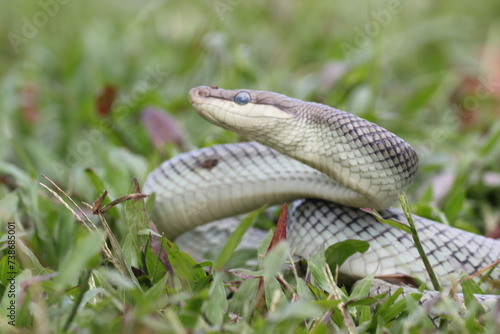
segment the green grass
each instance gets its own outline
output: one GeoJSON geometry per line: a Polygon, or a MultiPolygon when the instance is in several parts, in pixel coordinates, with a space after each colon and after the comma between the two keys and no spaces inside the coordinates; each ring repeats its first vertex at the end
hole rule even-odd
{"type": "MultiPolygon", "coordinates": [[[[168,111],[177,121],[190,145],[197,147],[239,140],[237,136],[208,124],[195,113],[186,96],[190,88],[201,84],[275,91],[305,100],[325,103],[367,118],[398,134],[417,149],[422,164],[418,179],[408,191],[413,213],[478,233],[490,233],[500,222],[499,172],[500,142],[499,102],[500,6],[492,1],[375,1],[368,3],[334,2],[197,0],[193,1],[109,2],[46,1],[3,2],[0,17],[1,58],[0,67],[0,258],[0,332],[113,332],[301,332],[324,333],[339,329],[350,332],[432,332],[436,330],[412,298],[375,304],[377,297],[366,297],[368,278],[353,292],[336,287],[321,257],[308,261],[309,275],[301,275],[300,268],[289,268],[286,246],[277,246],[257,267],[236,271],[242,262],[229,257],[232,245],[215,262],[220,270],[206,271],[212,264],[199,265],[170,242],[152,239],[147,226],[152,203],[131,198],[96,216],[83,202],[92,204],[107,190],[102,206],[136,191],[132,178],[142,184],[148,172],[179,149],[172,146],[155,148],[139,115],[149,105],[168,111]],[[41,174],[53,179],[98,227],[91,232],[39,182],[55,189],[41,174]],[[97,112],[97,97],[106,88],[117,93],[111,112],[103,115],[97,112]],[[16,252],[14,268],[9,268],[8,227],[8,222],[15,222],[16,252]],[[9,325],[5,316],[11,299],[16,301],[16,328],[9,325]],[[16,299],[9,298],[9,271],[14,272],[16,299]],[[157,253],[166,249],[172,267],[157,253]],[[448,175],[453,177],[448,187],[443,186],[448,175]],[[115,241],[104,227],[106,221],[115,241]]],[[[448,307],[449,319],[440,331],[461,332],[494,331],[494,315],[480,317],[474,304],[460,318],[457,305],[448,307]]],[[[80,211],[78,217],[89,223],[80,211]]]]}

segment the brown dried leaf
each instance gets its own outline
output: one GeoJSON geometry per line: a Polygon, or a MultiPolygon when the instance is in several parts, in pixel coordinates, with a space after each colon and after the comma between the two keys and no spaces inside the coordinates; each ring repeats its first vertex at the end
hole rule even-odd
{"type": "Polygon", "coordinates": [[[106,197],[108,192],[106,191],[104,191],[101,195],[95,202],[92,207],[92,212],[94,215],[98,213],[101,208],[103,202],[106,197]]]}
{"type": "Polygon", "coordinates": [[[107,86],[102,87],[98,93],[96,97],[96,102],[95,100],[97,112],[100,116],[106,116],[110,114],[112,109],[112,106],[116,98],[117,92],[116,87],[109,85],[105,85],[107,86]]]}
{"type": "Polygon", "coordinates": [[[178,124],[176,123],[174,119],[165,112],[159,109],[152,107],[147,107],[141,111],[141,120],[147,130],[153,145],[157,149],[162,147],[167,143],[174,143],[178,148],[183,148],[185,144],[184,139],[184,135],[178,124]]]}
{"type": "Polygon", "coordinates": [[[487,237],[494,239],[500,239],[500,225],[496,227],[487,234],[487,237]]]}
{"type": "Polygon", "coordinates": [[[138,181],[135,177],[133,178],[132,179],[132,186],[135,194],[136,193],[142,193],[139,182],[138,181]]]}
{"type": "Polygon", "coordinates": [[[419,287],[419,285],[413,277],[407,275],[401,274],[393,274],[391,275],[375,276],[375,278],[384,280],[384,281],[395,284],[402,285],[406,285],[411,286],[417,288],[419,287]]]}
{"type": "Polygon", "coordinates": [[[140,193],[132,193],[134,194],[129,194],[118,198],[109,203],[97,211],[102,214],[109,210],[112,207],[118,204],[128,200],[135,199],[141,199],[149,197],[149,195],[147,195],[140,193]]]}
{"type": "Polygon", "coordinates": [[[499,259],[494,262],[482,268],[476,272],[461,280],[459,281],[461,282],[466,281],[473,278],[483,274],[488,271],[492,268],[497,266],[500,265],[500,259],[499,259]]]}
{"type": "MultiPolygon", "coordinates": [[[[151,248],[156,255],[157,255],[167,271],[171,274],[173,275],[174,271],[172,266],[168,258],[168,254],[162,246],[162,240],[157,236],[153,234],[151,234],[151,248]]],[[[153,221],[150,221],[150,229],[158,234],[158,230],[156,226],[153,221]]]]}
{"type": "Polygon", "coordinates": [[[287,204],[285,203],[284,202],[277,225],[272,238],[269,246],[267,250],[266,254],[270,252],[280,241],[285,240],[286,240],[286,230],[287,208],[287,204]]]}
{"type": "Polygon", "coordinates": [[[21,95],[22,115],[24,120],[29,124],[35,124],[39,117],[39,89],[37,85],[33,84],[27,84],[22,87],[21,95]]]}

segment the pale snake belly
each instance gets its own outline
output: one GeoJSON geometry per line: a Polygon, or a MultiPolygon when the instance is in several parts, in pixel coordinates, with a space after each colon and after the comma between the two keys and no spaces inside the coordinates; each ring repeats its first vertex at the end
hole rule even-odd
{"type": "MultiPolygon", "coordinates": [[[[166,236],[172,238],[207,222],[248,212],[265,204],[273,205],[295,200],[289,212],[287,222],[287,241],[294,253],[306,258],[336,242],[348,239],[366,240],[371,244],[367,252],[351,256],[339,269],[340,273],[357,279],[371,274],[381,276],[400,274],[416,278],[431,287],[430,280],[411,237],[408,233],[377,221],[374,217],[358,208],[373,208],[381,211],[382,217],[407,222],[400,210],[387,209],[412,182],[418,169],[416,152],[400,138],[379,126],[351,114],[323,105],[290,98],[276,93],[246,90],[228,90],[204,86],[191,89],[190,100],[199,114],[211,122],[258,142],[220,145],[185,153],[165,162],[148,176],[144,186],[144,193],[156,193],[155,221],[166,236]]],[[[470,275],[500,258],[500,241],[473,234],[422,218],[414,216],[415,223],[428,259],[444,288],[464,275],[470,275]]],[[[489,278],[500,280],[500,269],[494,268],[489,278]]],[[[480,299],[495,299],[499,296],[479,296],[480,299]]]]}

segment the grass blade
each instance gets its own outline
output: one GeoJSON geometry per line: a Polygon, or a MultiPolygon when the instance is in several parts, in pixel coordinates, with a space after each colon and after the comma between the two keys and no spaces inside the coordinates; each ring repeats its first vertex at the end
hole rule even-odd
{"type": "Polygon", "coordinates": [[[265,207],[261,207],[261,208],[247,215],[242,221],[236,230],[232,234],[227,241],[222,250],[214,265],[214,270],[221,270],[228,261],[237,247],[246,231],[252,226],[256,218],[262,211],[265,207]]]}
{"type": "Polygon", "coordinates": [[[432,267],[428,259],[424,250],[421,242],[411,214],[410,207],[408,200],[405,194],[403,193],[398,195],[403,211],[408,221],[409,225],[411,229],[411,234],[415,245],[422,260],[435,290],[441,291],[441,287],[436,276],[432,267]]]}

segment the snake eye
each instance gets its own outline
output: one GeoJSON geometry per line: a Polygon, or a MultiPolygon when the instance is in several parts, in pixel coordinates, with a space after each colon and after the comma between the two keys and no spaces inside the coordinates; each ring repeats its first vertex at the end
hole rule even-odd
{"type": "Polygon", "coordinates": [[[236,94],[234,98],[234,102],[239,105],[245,105],[250,102],[251,98],[248,92],[240,92],[236,94]]]}

